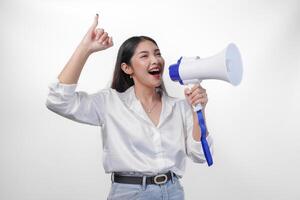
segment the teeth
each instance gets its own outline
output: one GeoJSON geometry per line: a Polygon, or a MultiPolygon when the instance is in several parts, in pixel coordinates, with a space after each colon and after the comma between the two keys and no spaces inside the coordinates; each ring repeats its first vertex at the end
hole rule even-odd
{"type": "Polygon", "coordinates": [[[154,70],[150,70],[150,72],[156,72],[161,70],[158,69],[152,69],[154,70]]]}

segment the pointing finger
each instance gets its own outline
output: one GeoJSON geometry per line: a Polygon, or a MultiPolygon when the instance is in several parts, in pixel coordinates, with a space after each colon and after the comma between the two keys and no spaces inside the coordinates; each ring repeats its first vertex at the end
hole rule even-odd
{"type": "Polygon", "coordinates": [[[95,27],[96,28],[98,24],[98,19],[99,15],[97,13],[96,16],[95,15],[93,23],[89,30],[90,32],[94,31],[95,27]]]}

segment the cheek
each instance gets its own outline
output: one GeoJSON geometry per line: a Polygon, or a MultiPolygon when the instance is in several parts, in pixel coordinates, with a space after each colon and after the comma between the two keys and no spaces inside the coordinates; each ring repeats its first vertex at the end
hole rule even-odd
{"type": "Polygon", "coordinates": [[[144,61],[139,60],[139,61],[132,62],[132,66],[134,73],[139,74],[144,73],[146,71],[146,67],[145,67],[147,63],[144,61]]]}
{"type": "Polygon", "coordinates": [[[140,77],[142,77],[149,74],[146,68],[142,65],[138,66],[135,68],[135,69],[134,73],[140,77]]]}
{"type": "Polygon", "coordinates": [[[137,59],[133,64],[134,68],[139,69],[146,69],[146,66],[147,68],[150,64],[150,61],[147,59],[137,59]]]}

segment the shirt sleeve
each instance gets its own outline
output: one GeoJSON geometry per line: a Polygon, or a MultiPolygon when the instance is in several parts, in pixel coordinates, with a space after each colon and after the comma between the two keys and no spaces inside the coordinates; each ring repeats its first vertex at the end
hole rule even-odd
{"type": "Polygon", "coordinates": [[[96,126],[102,126],[103,122],[101,115],[101,111],[98,105],[103,105],[103,99],[100,93],[89,94],[85,92],[81,91],[77,92],[75,91],[78,84],[66,84],[60,83],[58,79],[57,79],[50,84],[49,85],[49,93],[46,102],[46,107],[50,110],[62,116],[77,122],[83,123],[96,126]]]}
{"type": "MultiPolygon", "coordinates": [[[[206,161],[205,156],[203,151],[202,146],[200,141],[196,141],[193,137],[193,111],[191,106],[185,101],[185,121],[186,139],[186,148],[187,156],[193,161],[197,163],[205,163],[206,161]]],[[[213,140],[210,134],[206,137],[210,150],[210,151],[213,156],[213,140]]]]}

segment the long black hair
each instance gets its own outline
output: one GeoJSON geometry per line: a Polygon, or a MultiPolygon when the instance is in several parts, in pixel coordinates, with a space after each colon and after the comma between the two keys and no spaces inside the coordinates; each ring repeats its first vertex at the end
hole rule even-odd
{"type": "MultiPolygon", "coordinates": [[[[151,42],[158,46],[155,40],[147,36],[135,36],[126,40],[120,47],[118,53],[114,71],[113,76],[111,87],[112,89],[116,89],[119,92],[123,92],[127,90],[130,87],[134,85],[134,82],[132,78],[122,70],[121,65],[123,63],[125,63],[129,65],[131,64],[131,59],[139,43],[146,40],[151,42]]],[[[159,89],[165,91],[165,88],[163,82],[162,83],[160,87],[159,85],[159,89]]]]}

